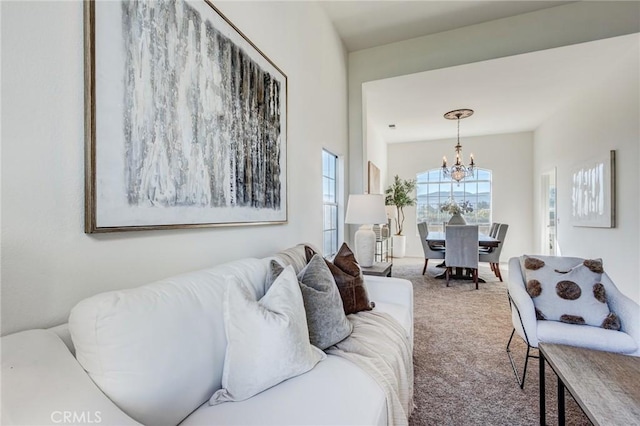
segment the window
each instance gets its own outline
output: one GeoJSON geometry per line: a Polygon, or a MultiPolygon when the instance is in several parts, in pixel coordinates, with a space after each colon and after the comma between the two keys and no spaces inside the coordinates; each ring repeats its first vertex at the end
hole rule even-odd
{"type": "Polygon", "coordinates": [[[322,179],[323,189],[323,250],[324,256],[331,256],[337,253],[338,247],[338,220],[337,171],[338,157],[324,149],[322,153],[323,171],[323,175],[322,179]]]}
{"type": "Polygon", "coordinates": [[[440,167],[417,174],[417,222],[427,222],[431,231],[442,231],[444,222],[448,221],[450,215],[446,212],[440,212],[440,205],[452,197],[456,202],[469,201],[472,205],[474,212],[463,214],[467,224],[478,224],[482,233],[488,233],[491,222],[492,194],[492,171],[485,169],[475,169],[475,177],[467,178],[458,183],[448,178],[443,178],[440,167]]]}

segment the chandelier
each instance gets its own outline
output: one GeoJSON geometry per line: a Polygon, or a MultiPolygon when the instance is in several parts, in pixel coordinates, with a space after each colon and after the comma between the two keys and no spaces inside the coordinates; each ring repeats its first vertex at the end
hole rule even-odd
{"type": "Polygon", "coordinates": [[[469,167],[461,163],[461,153],[462,147],[460,143],[460,120],[469,117],[475,112],[470,109],[460,109],[447,112],[443,117],[450,120],[457,120],[457,143],[455,147],[456,157],[455,165],[448,167],[446,157],[443,157],[442,171],[443,177],[449,177],[459,183],[463,179],[467,177],[472,177],[474,174],[475,163],[474,162],[473,154],[471,154],[469,167]]]}

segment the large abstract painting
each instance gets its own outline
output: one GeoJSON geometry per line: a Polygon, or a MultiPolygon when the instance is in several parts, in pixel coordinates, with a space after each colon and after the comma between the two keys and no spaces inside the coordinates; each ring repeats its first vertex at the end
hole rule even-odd
{"type": "Polygon", "coordinates": [[[250,224],[282,223],[287,221],[286,131],[287,127],[287,77],[208,1],[161,0],[90,1],[85,3],[86,97],[86,205],[85,232],[98,232],[250,224]]]}
{"type": "Polygon", "coordinates": [[[571,178],[571,221],[574,226],[597,227],[605,227],[610,228],[615,227],[615,150],[605,155],[582,163],[572,169],[571,178]]]}

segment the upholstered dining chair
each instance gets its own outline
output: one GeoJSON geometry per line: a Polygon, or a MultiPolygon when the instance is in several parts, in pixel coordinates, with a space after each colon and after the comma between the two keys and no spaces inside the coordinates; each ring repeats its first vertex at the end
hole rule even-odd
{"type": "Polygon", "coordinates": [[[449,284],[449,280],[451,269],[455,267],[471,269],[476,289],[478,289],[478,262],[479,258],[478,249],[478,225],[455,225],[446,227],[445,238],[445,252],[446,274],[447,287],[449,284]]]}
{"type": "Polygon", "coordinates": [[[426,240],[429,232],[427,223],[422,222],[417,224],[418,230],[424,253],[425,259],[424,267],[422,274],[424,275],[426,271],[429,258],[430,259],[445,259],[445,249],[441,247],[431,247],[426,240]]]}
{"type": "Polygon", "coordinates": [[[492,270],[496,276],[502,282],[503,281],[499,265],[501,251],[505,241],[506,235],[509,225],[507,224],[499,224],[497,234],[495,237],[500,241],[499,246],[490,248],[488,250],[479,252],[479,262],[485,262],[489,263],[492,270]]]}
{"type": "Polygon", "coordinates": [[[490,236],[495,238],[497,234],[498,228],[500,224],[496,222],[493,222],[490,229],[489,236],[490,236]]]}
{"type": "MultiPolygon", "coordinates": [[[[525,380],[529,358],[540,358],[537,354],[531,353],[531,349],[537,349],[540,342],[560,344],[640,357],[640,306],[630,298],[621,293],[606,272],[602,272],[601,283],[606,293],[606,301],[610,310],[618,316],[621,327],[619,331],[609,330],[599,327],[538,319],[533,300],[528,292],[519,256],[509,259],[507,288],[513,329],[506,347],[506,351],[518,384],[523,388],[525,380]],[[515,334],[519,335],[527,346],[522,377],[520,378],[512,355],[510,346],[515,334]]],[[[559,271],[567,271],[584,262],[582,258],[552,256],[535,256],[559,271]]]]}

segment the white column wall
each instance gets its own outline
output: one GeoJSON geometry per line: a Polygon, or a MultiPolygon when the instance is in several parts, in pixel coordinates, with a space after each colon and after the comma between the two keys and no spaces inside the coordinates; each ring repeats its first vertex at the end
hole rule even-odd
{"type": "MultiPolygon", "coordinates": [[[[382,188],[382,192],[383,194],[386,187],[387,177],[387,165],[388,157],[387,150],[387,145],[379,134],[371,125],[370,120],[367,120],[367,127],[366,144],[368,148],[367,151],[367,161],[372,161],[380,170],[380,180],[382,188]]],[[[366,183],[364,189],[366,191],[366,183]]]]}

